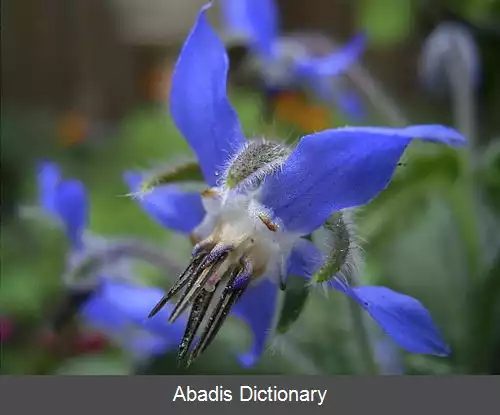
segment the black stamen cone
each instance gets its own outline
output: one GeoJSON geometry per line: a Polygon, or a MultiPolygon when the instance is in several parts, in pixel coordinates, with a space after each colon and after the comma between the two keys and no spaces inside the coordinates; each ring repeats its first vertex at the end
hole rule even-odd
{"type": "Polygon", "coordinates": [[[215,282],[215,286],[207,287],[207,283],[219,270],[227,258],[232,248],[228,246],[208,244],[195,252],[193,260],[166,295],[158,302],[149,315],[151,317],[158,313],[175,294],[184,289],[169,318],[171,324],[191,305],[191,309],[183,338],[179,347],[178,358],[180,363],[189,353],[187,367],[211,344],[227,317],[232,307],[245,291],[250,283],[252,270],[251,265],[248,261],[242,260],[240,264],[231,266],[223,272],[222,276],[215,282]],[[210,307],[215,302],[214,308],[205,326],[202,330],[198,333],[210,307]],[[199,333],[199,340],[192,351],[190,350],[192,343],[199,333]],[[217,288],[224,283],[222,291],[217,288]]]}

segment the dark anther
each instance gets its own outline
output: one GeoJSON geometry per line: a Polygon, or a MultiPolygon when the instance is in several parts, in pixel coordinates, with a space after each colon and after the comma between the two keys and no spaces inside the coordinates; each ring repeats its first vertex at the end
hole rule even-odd
{"type": "Polygon", "coordinates": [[[177,281],[169,291],[155,306],[149,314],[147,318],[150,318],[157,314],[167,303],[170,299],[178,293],[193,277],[195,273],[199,266],[208,254],[209,253],[205,251],[201,251],[195,256],[190,264],[186,269],[181,275],[177,281]]]}
{"type": "Polygon", "coordinates": [[[243,270],[241,268],[237,268],[230,271],[230,275],[219,299],[196,345],[190,354],[187,365],[191,365],[206,349],[210,345],[220,329],[228,315],[232,307],[240,298],[249,286],[250,278],[246,278],[242,286],[236,289],[230,289],[243,270]]]}
{"type": "Polygon", "coordinates": [[[239,289],[240,288],[251,278],[253,271],[253,266],[251,262],[246,258],[241,259],[241,268],[242,266],[240,273],[239,273],[231,286],[228,286],[228,289],[235,290],[239,289]]]}
{"type": "Polygon", "coordinates": [[[189,349],[195,337],[196,333],[204,318],[214,294],[214,291],[203,290],[196,298],[193,303],[183,338],[179,348],[178,359],[179,361],[183,360],[189,349]]]}
{"type": "Polygon", "coordinates": [[[207,259],[211,254],[207,255],[195,272],[184,293],[182,294],[169,318],[169,322],[173,323],[182,313],[188,306],[200,293],[204,288],[205,285],[219,268],[230,252],[226,251],[216,256],[217,260],[213,257],[207,261],[207,259]]]}

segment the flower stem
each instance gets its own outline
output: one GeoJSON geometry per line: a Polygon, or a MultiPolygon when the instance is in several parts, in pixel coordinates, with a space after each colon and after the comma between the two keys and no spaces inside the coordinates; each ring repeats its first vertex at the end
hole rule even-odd
{"type": "Polygon", "coordinates": [[[400,110],[397,104],[388,95],[381,86],[361,64],[355,64],[348,70],[348,75],[355,84],[366,96],[375,109],[376,108],[383,114],[389,125],[396,127],[408,125],[408,120],[400,110]]]}
{"type": "Polygon", "coordinates": [[[362,361],[365,374],[370,374],[374,375],[379,374],[378,367],[373,358],[373,352],[371,344],[371,340],[366,327],[363,317],[363,311],[355,301],[349,298],[348,300],[352,319],[352,324],[354,333],[362,361]]]}

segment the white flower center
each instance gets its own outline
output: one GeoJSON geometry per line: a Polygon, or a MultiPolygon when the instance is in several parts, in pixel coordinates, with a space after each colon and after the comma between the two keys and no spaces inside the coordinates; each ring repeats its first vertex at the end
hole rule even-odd
{"type": "Polygon", "coordinates": [[[244,195],[236,195],[228,190],[219,188],[213,188],[203,193],[202,200],[207,213],[202,223],[192,232],[196,240],[203,241],[225,247],[231,247],[229,254],[217,273],[209,282],[213,286],[229,267],[244,259],[252,266],[252,280],[263,276],[278,280],[286,271],[285,267],[288,256],[299,235],[286,232],[279,224],[271,222],[269,213],[258,201],[255,193],[244,195]]]}

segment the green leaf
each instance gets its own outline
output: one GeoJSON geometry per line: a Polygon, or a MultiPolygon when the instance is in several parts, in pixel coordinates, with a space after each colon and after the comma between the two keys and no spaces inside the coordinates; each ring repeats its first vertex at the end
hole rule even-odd
{"type": "Polygon", "coordinates": [[[287,280],[287,286],[284,294],[284,298],[278,322],[276,328],[276,332],[282,334],[288,331],[291,326],[298,318],[302,312],[307,302],[307,300],[310,294],[310,288],[309,283],[306,279],[294,275],[290,275],[287,280]]]}

